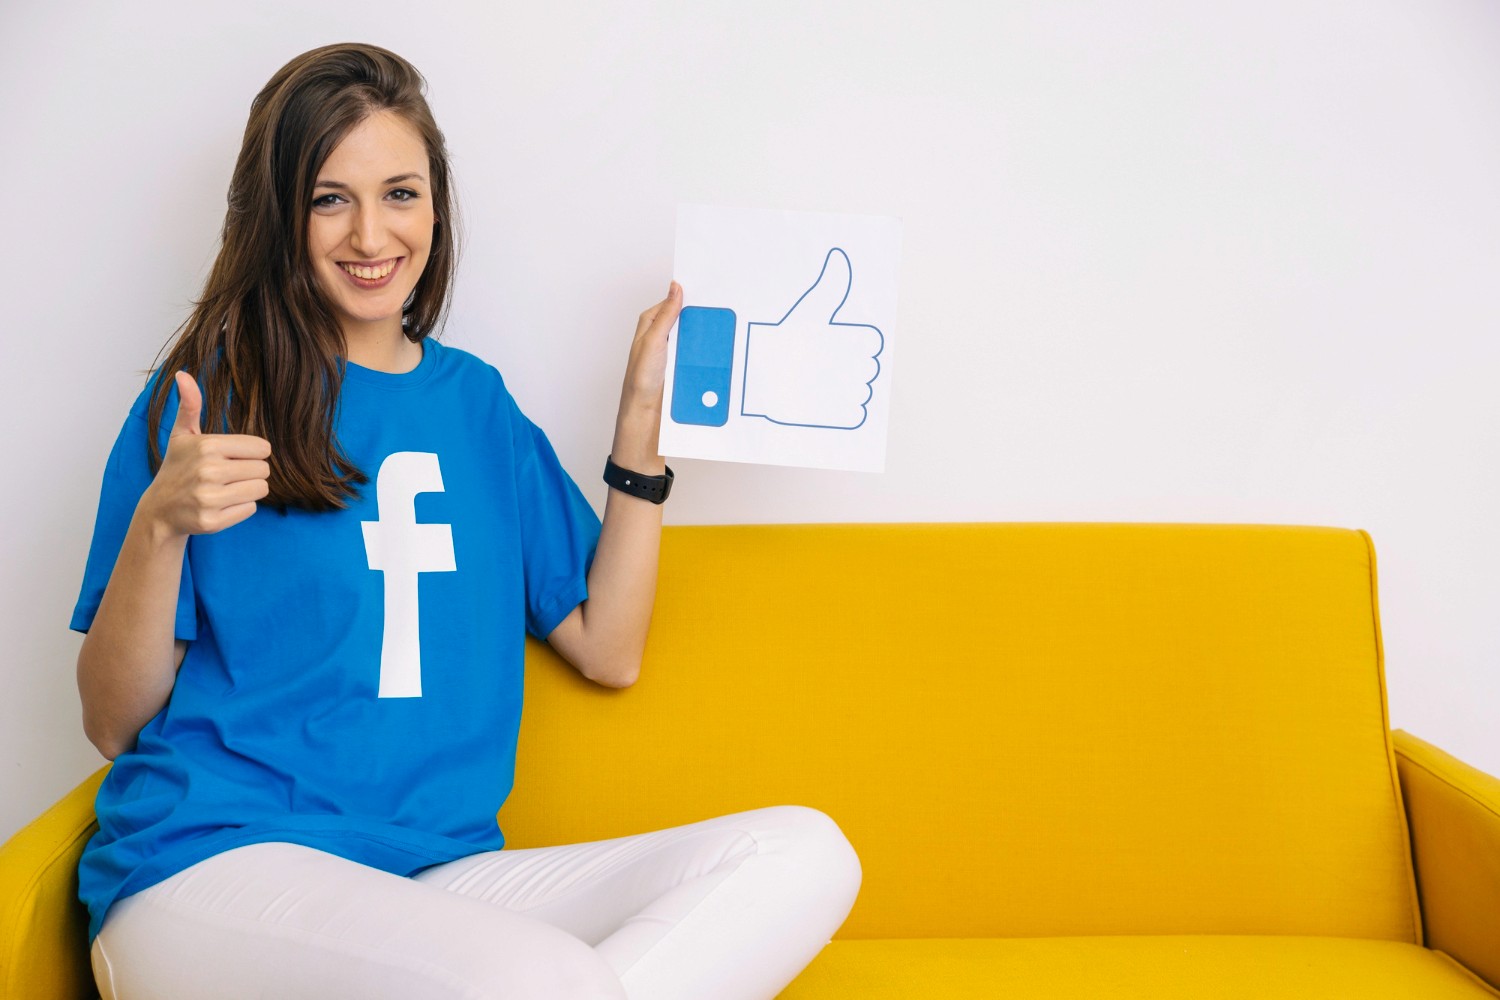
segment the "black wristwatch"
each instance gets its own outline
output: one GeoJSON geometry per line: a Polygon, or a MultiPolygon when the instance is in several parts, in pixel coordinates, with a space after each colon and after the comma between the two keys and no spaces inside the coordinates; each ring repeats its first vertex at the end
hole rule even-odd
{"type": "Polygon", "coordinates": [[[607,485],[629,495],[642,498],[657,504],[663,503],[669,494],[674,478],[673,472],[669,466],[665,468],[665,474],[661,476],[648,476],[625,469],[617,465],[607,455],[603,478],[607,485]]]}

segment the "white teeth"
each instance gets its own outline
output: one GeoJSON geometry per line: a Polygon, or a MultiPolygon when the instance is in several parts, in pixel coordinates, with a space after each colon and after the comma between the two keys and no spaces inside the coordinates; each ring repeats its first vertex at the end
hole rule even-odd
{"type": "Polygon", "coordinates": [[[393,260],[388,262],[379,269],[345,264],[339,265],[350,273],[368,280],[378,279],[388,275],[397,262],[393,260]]]}

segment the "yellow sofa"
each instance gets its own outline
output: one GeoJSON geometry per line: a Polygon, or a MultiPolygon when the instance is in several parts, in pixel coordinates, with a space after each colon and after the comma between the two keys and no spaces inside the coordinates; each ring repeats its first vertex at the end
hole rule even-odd
{"type": "MultiPolygon", "coordinates": [[[[863,889],[845,926],[782,997],[813,998],[1480,998],[1500,995],[1500,782],[1388,724],[1372,545],[1364,531],[1295,526],[1031,523],[668,527],[663,540],[660,596],[640,682],[621,691],[592,685],[533,642],[515,788],[498,817],[512,848],[612,837],[781,802],[811,805],[834,817],[863,859],[863,889]]],[[[90,830],[97,774],[0,849],[0,997],[33,1000],[91,995],[73,867],[90,830]]]]}

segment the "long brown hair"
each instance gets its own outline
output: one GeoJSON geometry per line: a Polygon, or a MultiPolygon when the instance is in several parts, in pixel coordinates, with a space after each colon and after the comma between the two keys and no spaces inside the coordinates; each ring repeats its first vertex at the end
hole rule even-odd
{"type": "Polygon", "coordinates": [[[271,442],[269,493],[260,503],[324,511],[341,508],[370,479],[343,454],[333,431],[341,381],[338,360],[346,349],[338,320],[317,284],[309,257],[307,234],[317,173],[342,138],[371,114],[389,109],[419,131],[428,153],[435,224],[428,263],[402,310],[403,333],[417,344],[446,318],[458,254],[458,225],[445,140],[423,95],[426,80],[408,61],[383,48],[363,43],[338,43],[303,52],[278,70],[254,99],[230,186],[220,251],[191,314],[175,332],[148,407],[150,467],[154,476],[164,458],[157,437],[174,372],[184,368],[202,384],[205,432],[257,434],[271,442]]]}

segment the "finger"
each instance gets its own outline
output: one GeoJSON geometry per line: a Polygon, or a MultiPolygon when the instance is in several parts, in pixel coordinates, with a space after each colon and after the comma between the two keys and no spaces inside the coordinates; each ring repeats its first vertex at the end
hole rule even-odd
{"type": "Polygon", "coordinates": [[[224,522],[222,526],[216,530],[222,530],[247,519],[257,511],[257,504],[252,501],[248,501],[225,508],[221,512],[221,517],[224,522]]]}
{"type": "Polygon", "coordinates": [[[201,394],[193,377],[185,371],[179,371],[173,374],[179,394],[179,405],[170,434],[175,435],[180,433],[201,434],[201,394]]]}
{"type": "Polygon", "coordinates": [[[269,494],[268,482],[263,479],[251,479],[227,484],[222,489],[214,491],[214,505],[223,509],[262,499],[269,494]]]}
{"type": "MultiPolygon", "coordinates": [[[[212,453],[224,458],[239,459],[267,459],[271,454],[271,446],[268,440],[255,435],[239,434],[212,435],[212,453]]],[[[210,446],[205,442],[205,449],[210,446]]]]}
{"type": "Polygon", "coordinates": [[[674,280],[669,297],[657,306],[650,322],[647,326],[644,335],[647,339],[657,334],[664,336],[666,332],[676,321],[681,311],[683,302],[680,286],[674,280]]]}
{"type": "Polygon", "coordinates": [[[816,324],[830,323],[848,296],[852,280],[851,265],[845,252],[841,248],[835,247],[828,252],[816,281],[807,289],[783,318],[783,323],[794,314],[816,324]]]}
{"type": "Polygon", "coordinates": [[[206,486],[195,491],[195,500],[201,513],[202,522],[206,527],[223,520],[224,510],[260,500],[269,493],[268,484],[263,480],[249,480],[227,485],[206,486]]]}
{"type": "Polygon", "coordinates": [[[269,465],[266,461],[255,459],[230,459],[225,463],[223,473],[224,477],[223,482],[229,484],[247,481],[264,481],[268,480],[270,469],[269,465]]]}
{"type": "Polygon", "coordinates": [[[675,280],[671,283],[667,298],[654,305],[642,313],[639,319],[637,330],[638,337],[653,324],[660,315],[662,310],[674,307],[680,309],[682,301],[681,287],[675,280]]]}

